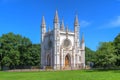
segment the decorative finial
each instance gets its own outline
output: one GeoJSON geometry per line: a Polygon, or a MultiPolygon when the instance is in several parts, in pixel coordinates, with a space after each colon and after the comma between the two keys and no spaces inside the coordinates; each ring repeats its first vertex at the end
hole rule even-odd
{"type": "Polygon", "coordinates": [[[68,38],[68,24],[66,27],[66,38],[68,38]]]}
{"type": "Polygon", "coordinates": [[[81,43],[84,43],[84,34],[82,32],[82,39],[81,43]]]}
{"type": "Polygon", "coordinates": [[[74,26],[79,26],[78,16],[76,15],[75,17],[74,26]]]}
{"type": "Polygon", "coordinates": [[[64,30],[64,20],[62,18],[62,22],[60,28],[62,30],[64,30]]]}
{"type": "Polygon", "coordinates": [[[59,21],[58,12],[57,9],[55,15],[54,19],[54,23],[58,23],[59,21]]]}
{"type": "Polygon", "coordinates": [[[50,32],[50,26],[48,26],[48,32],[50,32]]]}
{"type": "Polygon", "coordinates": [[[68,32],[68,24],[66,27],[66,32],[68,32]]]}
{"type": "Polygon", "coordinates": [[[42,27],[46,27],[44,26],[46,25],[44,16],[42,16],[42,25],[41,23],[42,27]]]}

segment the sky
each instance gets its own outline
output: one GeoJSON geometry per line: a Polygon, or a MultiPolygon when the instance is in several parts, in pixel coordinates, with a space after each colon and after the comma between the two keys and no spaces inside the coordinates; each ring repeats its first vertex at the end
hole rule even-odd
{"type": "Polygon", "coordinates": [[[120,0],[0,0],[0,36],[7,33],[12,32],[16,34],[20,34],[23,36],[27,37],[34,43],[40,43],[41,38],[40,36],[40,32],[41,28],[40,28],[42,16],[44,15],[47,27],[47,30],[49,25],[52,30],[53,28],[53,21],[56,9],[58,12],[60,23],[63,17],[65,26],[68,25],[68,28],[71,30],[75,29],[74,28],[74,19],[76,14],[78,15],[80,26],[80,36],[83,32],[84,33],[85,41],[86,46],[93,50],[96,50],[98,47],[100,42],[106,42],[113,41],[116,36],[120,33],[120,0]]]}

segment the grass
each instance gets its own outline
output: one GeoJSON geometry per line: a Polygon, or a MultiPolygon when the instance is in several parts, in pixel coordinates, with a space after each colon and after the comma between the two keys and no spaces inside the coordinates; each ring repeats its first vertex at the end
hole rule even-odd
{"type": "Polygon", "coordinates": [[[0,72],[0,80],[120,80],[120,70],[110,70],[106,71],[92,70],[75,70],[73,71],[43,71],[39,72],[41,71],[35,72],[2,72],[4,71],[0,72]]]}

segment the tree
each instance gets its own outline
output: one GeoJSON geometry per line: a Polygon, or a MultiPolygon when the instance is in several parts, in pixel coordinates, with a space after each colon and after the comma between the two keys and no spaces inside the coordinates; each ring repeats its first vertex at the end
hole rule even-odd
{"type": "Polygon", "coordinates": [[[17,36],[12,33],[7,33],[9,34],[3,34],[1,38],[0,36],[0,48],[1,58],[1,62],[2,66],[9,66],[7,67],[18,65],[19,63],[19,57],[20,53],[18,51],[18,44],[19,38],[18,40],[17,36]]]}
{"type": "Polygon", "coordinates": [[[20,52],[20,64],[19,64],[21,67],[26,66],[30,65],[28,64],[29,60],[28,58],[30,57],[28,48],[29,49],[32,45],[31,41],[27,38],[25,37],[24,37],[22,39],[21,37],[20,43],[18,47],[18,51],[20,52]]]}
{"type": "Polygon", "coordinates": [[[101,43],[100,44],[100,45],[97,51],[96,52],[96,59],[95,57],[96,61],[95,59],[95,65],[100,67],[107,68],[111,67],[115,65],[116,57],[115,53],[114,55],[115,49],[115,47],[114,47],[112,42],[103,42],[101,43]]]}
{"type": "Polygon", "coordinates": [[[3,34],[0,38],[0,62],[1,66],[6,66],[10,68],[10,69],[17,68],[24,68],[26,66],[34,66],[38,65],[36,66],[40,65],[40,44],[32,44],[32,43],[29,38],[23,37],[22,36],[17,34],[18,35],[11,33],[7,33],[9,34],[3,34]]]}
{"type": "Polygon", "coordinates": [[[119,66],[120,66],[120,32],[115,38],[113,42],[114,45],[116,50],[115,54],[117,55],[116,65],[119,66]]]}
{"type": "Polygon", "coordinates": [[[29,62],[28,60],[28,64],[33,66],[40,65],[40,44],[33,44],[32,46],[28,48],[29,57],[28,58],[29,62]]]}
{"type": "Polygon", "coordinates": [[[90,62],[94,62],[95,55],[95,51],[91,50],[90,48],[86,47],[85,50],[86,54],[85,52],[85,60],[86,64],[90,64],[90,62]]]}

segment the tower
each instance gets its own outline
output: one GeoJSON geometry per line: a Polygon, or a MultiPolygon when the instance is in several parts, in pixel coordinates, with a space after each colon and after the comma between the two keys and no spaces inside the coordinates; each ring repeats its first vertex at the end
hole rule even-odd
{"type": "Polygon", "coordinates": [[[80,59],[82,59],[82,67],[85,67],[85,45],[84,36],[82,32],[81,46],[81,55],[84,56],[80,59]]]}
{"type": "Polygon", "coordinates": [[[60,30],[64,31],[64,21],[63,18],[60,26],[60,30]]]}
{"type": "Polygon", "coordinates": [[[75,44],[74,42],[75,55],[75,66],[77,66],[78,68],[79,64],[78,66],[79,56],[77,55],[80,55],[76,53],[79,53],[79,25],[78,16],[76,14],[74,22],[74,38],[75,44]]]}
{"type": "Polygon", "coordinates": [[[53,30],[54,34],[54,69],[57,69],[58,65],[59,67],[60,62],[58,61],[59,57],[59,51],[60,53],[59,44],[60,46],[59,39],[60,36],[59,35],[59,30],[60,26],[58,14],[57,9],[54,17],[54,23],[53,21],[54,27],[54,32],[53,30]]]}
{"type": "Polygon", "coordinates": [[[44,49],[45,44],[44,46],[44,41],[46,30],[46,25],[45,21],[44,16],[42,16],[41,27],[41,57],[42,55],[41,60],[41,65],[42,69],[44,64],[45,66],[44,56],[45,56],[44,52],[45,54],[44,49]]]}
{"type": "Polygon", "coordinates": [[[74,22],[74,27],[75,39],[75,46],[78,47],[79,47],[79,25],[78,16],[76,14],[74,22]]]}

